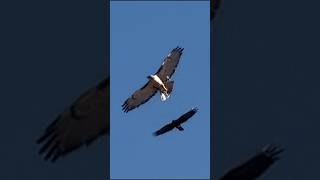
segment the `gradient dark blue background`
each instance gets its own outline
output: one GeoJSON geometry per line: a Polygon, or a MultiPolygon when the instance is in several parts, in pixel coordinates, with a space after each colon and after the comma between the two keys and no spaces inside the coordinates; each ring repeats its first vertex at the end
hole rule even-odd
{"type": "Polygon", "coordinates": [[[320,35],[318,1],[299,1],[293,0],[271,1],[263,0],[259,1],[251,0],[231,1],[226,0],[222,2],[220,10],[217,14],[211,39],[211,50],[214,63],[211,70],[214,76],[214,86],[216,100],[213,105],[216,113],[211,113],[215,118],[211,131],[214,137],[212,145],[214,149],[213,158],[213,176],[219,177],[230,168],[244,161],[264,145],[273,142],[281,143],[287,150],[280,161],[268,170],[261,180],[292,179],[319,179],[319,156],[320,148],[319,141],[320,113],[319,115],[320,103],[319,62],[320,56],[319,45],[320,35]]]}
{"type": "Polygon", "coordinates": [[[58,160],[55,164],[43,161],[37,153],[40,147],[35,144],[36,140],[57,115],[71,104],[83,92],[95,85],[109,74],[107,58],[109,49],[107,35],[109,35],[107,6],[105,1],[73,0],[64,1],[60,0],[50,1],[2,1],[0,5],[0,37],[1,49],[0,58],[1,62],[0,73],[1,91],[0,95],[1,113],[1,166],[0,179],[4,180],[31,179],[61,180],[68,179],[86,180],[91,179],[106,179],[109,173],[108,158],[109,150],[107,137],[101,138],[88,148],[82,148],[66,157],[58,160]]]}

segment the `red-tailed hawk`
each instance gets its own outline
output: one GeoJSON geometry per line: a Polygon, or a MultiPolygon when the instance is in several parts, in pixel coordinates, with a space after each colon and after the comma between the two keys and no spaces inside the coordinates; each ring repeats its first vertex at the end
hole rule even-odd
{"type": "Polygon", "coordinates": [[[275,145],[268,145],[262,149],[262,151],[244,163],[237,167],[233,169],[232,169],[223,176],[220,180],[253,180],[259,177],[275,162],[280,158],[276,155],[278,155],[285,150],[275,145]]]}
{"type": "Polygon", "coordinates": [[[148,76],[149,81],[141,88],[133,93],[130,98],[129,98],[124,102],[122,106],[122,110],[127,113],[128,112],[138,107],[146,102],[158,92],[158,90],[160,91],[160,95],[161,101],[165,101],[168,97],[169,98],[171,91],[172,93],[174,81],[171,81],[170,79],[178,65],[181,56],[184,49],[179,47],[176,47],[170,52],[164,60],[161,66],[155,74],[153,75],[148,76]]]}
{"type": "Polygon", "coordinates": [[[83,145],[90,145],[94,140],[100,136],[110,132],[109,128],[110,124],[109,114],[110,114],[109,102],[110,96],[110,78],[107,78],[99,84],[86,92],[82,95],[67,109],[58,116],[47,128],[42,136],[36,142],[40,144],[44,143],[44,144],[39,151],[39,155],[45,153],[45,160],[51,159],[52,162],[83,145]]]}
{"type": "Polygon", "coordinates": [[[197,113],[198,109],[199,108],[195,108],[197,107],[193,108],[189,111],[181,116],[176,120],[174,120],[170,123],[164,126],[160,129],[153,133],[154,136],[158,136],[174,129],[175,128],[176,128],[180,131],[182,131],[184,130],[181,124],[185,122],[189,119],[196,113],[197,113]]]}

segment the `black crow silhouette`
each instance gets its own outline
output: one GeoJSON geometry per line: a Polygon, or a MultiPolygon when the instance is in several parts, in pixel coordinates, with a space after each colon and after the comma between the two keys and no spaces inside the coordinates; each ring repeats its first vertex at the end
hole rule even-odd
{"type": "Polygon", "coordinates": [[[194,107],[196,108],[193,108],[189,111],[181,116],[176,120],[174,120],[170,123],[164,126],[160,129],[153,133],[154,136],[158,136],[174,129],[175,128],[176,128],[180,131],[182,131],[184,130],[181,124],[185,122],[193,116],[198,110],[198,108],[194,107]]]}
{"type": "Polygon", "coordinates": [[[161,101],[164,101],[170,97],[170,93],[172,92],[173,88],[174,81],[169,80],[174,73],[179,63],[181,55],[182,55],[184,49],[180,47],[175,47],[177,48],[172,49],[170,53],[165,57],[161,66],[154,75],[151,75],[147,77],[149,80],[143,87],[133,93],[122,105],[122,110],[126,113],[136,108],[145,103],[150,99],[159,91],[160,91],[160,97],[161,101]]]}
{"type": "Polygon", "coordinates": [[[237,167],[233,169],[232,169],[223,176],[220,180],[253,180],[259,177],[275,162],[279,159],[278,155],[285,150],[281,148],[276,145],[272,144],[270,144],[263,148],[262,151],[244,163],[237,167]]]}
{"type": "Polygon", "coordinates": [[[38,145],[44,143],[39,152],[39,154],[45,154],[44,159],[47,160],[51,159],[52,163],[60,157],[69,153],[83,145],[88,145],[90,144],[101,135],[109,134],[110,121],[109,117],[110,111],[109,105],[110,93],[110,78],[107,78],[96,86],[90,89],[82,95],[68,108],[57,117],[46,129],[42,136],[37,141],[38,145]]]}

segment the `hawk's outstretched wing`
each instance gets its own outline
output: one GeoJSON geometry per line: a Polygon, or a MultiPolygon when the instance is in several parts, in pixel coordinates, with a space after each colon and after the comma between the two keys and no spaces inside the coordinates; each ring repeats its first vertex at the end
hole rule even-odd
{"type": "Polygon", "coordinates": [[[38,144],[44,143],[39,152],[41,154],[45,153],[45,160],[51,159],[51,161],[55,161],[60,157],[65,155],[81,146],[85,144],[88,145],[101,135],[109,133],[110,121],[109,117],[110,111],[109,105],[110,79],[108,78],[97,86],[89,90],[81,96],[67,109],[58,116],[47,128],[42,136],[37,141],[38,144]]]}
{"type": "Polygon", "coordinates": [[[273,163],[279,159],[277,155],[284,151],[280,148],[274,145],[268,145],[258,154],[247,161],[241,165],[231,170],[220,179],[221,180],[253,180],[257,178],[263,174],[273,163]]]}
{"type": "Polygon", "coordinates": [[[156,94],[157,90],[158,89],[154,88],[150,82],[149,80],[143,87],[133,93],[130,98],[129,98],[124,102],[122,106],[122,110],[127,113],[128,112],[138,107],[146,102],[152,97],[156,94]]]}
{"type": "Polygon", "coordinates": [[[161,66],[155,74],[162,80],[160,81],[166,82],[168,76],[170,79],[171,77],[175,71],[175,70],[177,67],[181,56],[184,49],[180,47],[176,47],[170,52],[164,60],[161,66]]]}

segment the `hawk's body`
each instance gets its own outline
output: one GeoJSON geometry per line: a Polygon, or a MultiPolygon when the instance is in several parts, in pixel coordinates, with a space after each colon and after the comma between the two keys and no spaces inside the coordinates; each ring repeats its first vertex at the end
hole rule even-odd
{"type": "Polygon", "coordinates": [[[159,91],[160,91],[160,93],[161,101],[165,101],[168,97],[169,98],[173,88],[174,81],[171,81],[170,79],[178,65],[181,56],[184,48],[176,47],[169,54],[164,60],[161,66],[155,74],[153,75],[148,76],[149,81],[141,88],[133,93],[122,105],[122,107],[123,111],[127,113],[128,112],[138,107],[146,102],[150,99],[159,91]]]}

